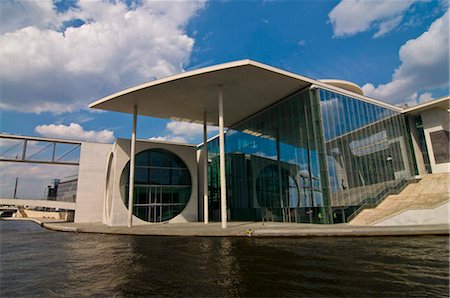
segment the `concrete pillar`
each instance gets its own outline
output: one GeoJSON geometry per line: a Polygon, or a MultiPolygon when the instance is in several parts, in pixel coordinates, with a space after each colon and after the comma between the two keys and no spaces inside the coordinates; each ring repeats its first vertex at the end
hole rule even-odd
{"type": "Polygon", "coordinates": [[[204,111],[203,132],[203,189],[204,205],[203,203],[204,209],[204,223],[208,225],[209,219],[208,198],[208,160],[207,139],[207,113],[208,112],[204,111]]]}
{"type": "Polygon", "coordinates": [[[138,106],[134,105],[133,110],[133,120],[132,131],[130,161],[130,168],[129,189],[128,212],[128,227],[132,227],[133,207],[134,185],[135,162],[135,149],[136,137],[137,115],[137,107],[138,106]]]}
{"type": "Polygon", "coordinates": [[[224,138],[224,130],[223,107],[223,87],[219,85],[219,137],[220,159],[220,175],[221,197],[221,218],[222,228],[227,228],[227,213],[226,192],[226,186],[225,165],[225,161],[224,138]]]}

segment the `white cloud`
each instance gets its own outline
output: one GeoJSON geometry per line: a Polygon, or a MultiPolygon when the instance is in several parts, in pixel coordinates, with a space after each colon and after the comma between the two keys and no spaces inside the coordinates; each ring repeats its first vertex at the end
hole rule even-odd
{"type": "MultiPolygon", "coordinates": [[[[201,124],[185,122],[177,121],[171,121],[167,123],[166,128],[169,132],[169,134],[165,136],[152,137],[150,140],[160,140],[178,142],[186,143],[189,142],[195,142],[199,143],[201,142],[200,138],[203,133],[203,125],[201,124]]],[[[213,126],[208,126],[208,133],[214,132],[218,130],[218,128],[213,126]]]]}
{"type": "Polygon", "coordinates": [[[149,140],[162,141],[167,141],[181,143],[187,143],[187,139],[181,136],[173,135],[166,135],[168,136],[163,136],[153,137],[149,138],[149,140]]]}
{"type": "Polygon", "coordinates": [[[47,185],[50,185],[53,179],[59,179],[78,174],[78,166],[50,165],[45,165],[18,163],[0,163],[0,196],[8,198],[12,198],[14,193],[14,189],[16,178],[18,178],[17,198],[38,199],[46,198],[47,185]]]}
{"type": "Polygon", "coordinates": [[[335,37],[340,37],[349,36],[375,28],[378,30],[374,35],[375,38],[383,35],[390,31],[399,25],[402,19],[404,12],[414,3],[422,0],[404,0],[400,1],[384,0],[375,1],[357,0],[342,0],[329,14],[329,21],[333,27],[335,37]]]}
{"type": "Polygon", "coordinates": [[[107,130],[96,131],[92,130],[88,131],[85,131],[82,126],[76,123],[72,123],[68,126],[64,125],[57,125],[53,124],[49,125],[40,125],[35,128],[35,131],[40,135],[47,137],[86,141],[106,143],[110,143],[114,141],[115,137],[113,131],[107,130]]]}
{"type": "Polygon", "coordinates": [[[375,87],[373,84],[367,83],[362,88],[366,95],[395,103],[402,103],[423,100],[430,97],[423,94],[421,99],[417,92],[423,92],[438,88],[448,88],[449,80],[449,12],[447,11],[443,16],[433,22],[427,31],[415,39],[411,39],[402,46],[399,51],[399,55],[401,62],[400,66],[393,73],[391,82],[375,87]]]}
{"type": "Polygon", "coordinates": [[[386,21],[379,24],[379,31],[375,33],[373,37],[377,38],[385,34],[393,29],[398,26],[401,22],[403,17],[402,16],[398,16],[394,18],[386,21]]]}
{"type": "Polygon", "coordinates": [[[52,1],[2,1],[0,5],[1,9],[1,17],[2,21],[0,25],[0,35],[9,32],[13,32],[19,29],[30,26],[35,26],[39,28],[55,28],[61,21],[60,16],[55,13],[52,1]]]}
{"type": "Polygon", "coordinates": [[[183,65],[189,62],[189,58],[194,44],[194,39],[188,36],[185,31],[186,24],[204,5],[204,1],[141,1],[134,2],[131,8],[122,1],[99,1],[79,0],[77,4],[78,8],[72,8],[65,12],[57,12],[53,6],[52,1],[1,1],[2,21],[0,28],[0,48],[2,55],[0,62],[0,81],[2,85],[0,109],[23,111],[39,113],[47,111],[58,113],[73,111],[86,107],[89,102],[111,93],[155,78],[169,75],[183,71],[183,65]],[[64,29],[64,22],[75,19],[83,20],[85,24],[77,28],[71,27],[64,29]]]}
{"type": "Polygon", "coordinates": [[[418,97],[419,102],[425,102],[430,101],[436,99],[434,98],[433,98],[432,94],[428,92],[426,92],[419,96],[419,99],[418,97]]]}

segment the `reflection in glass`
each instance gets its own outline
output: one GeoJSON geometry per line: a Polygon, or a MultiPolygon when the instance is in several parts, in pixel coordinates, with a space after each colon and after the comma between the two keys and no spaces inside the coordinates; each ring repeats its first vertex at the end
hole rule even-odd
{"type": "MultiPolygon", "coordinates": [[[[329,223],[330,221],[343,222],[362,205],[379,200],[391,190],[400,187],[411,174],[411,157],[408,147],[408,137],[403,116],[397,112],[378,105],[325,90],[318,89],[300,91],[236,125],[230,128],[226,134],[226,166],[228,215],[231,220],[272,220],[276,221],[329,223]]],[[[220,200],[218,142],[217,137],[208,143],[208,162],[210,213],[212,220],[219,220],[220,200]]]]}
{"type": "Polygon", "coordinates": [[[322,115],[327,154],[328,172],[333,208],[334,212],[339,212],[339,216],[333,214],[334,219],[341,216],[347,217],[362,205],[370,203],[374,204],[384,197],[388,192],[404,185],[407,178],[411,177],[411,154],[408,148],[408,137],[403,115],[383,107],[322,89],[320,93],[322,115]]]}
{"type": "MultiPolygon", "coordinates": [[[[138,153],[136,156],[133,214],[143,220],[151,222],[160,222],[169,220],[179,214],[185,207],[191,195],[191,177],[188,169],[183,161],[176,155],[168,151],[161,149],[151,149],[138,153]]],[[[129,173],[129,161],[123,171],[121,176],[120,187],[123,200],[128,209],[129,173]]]]}

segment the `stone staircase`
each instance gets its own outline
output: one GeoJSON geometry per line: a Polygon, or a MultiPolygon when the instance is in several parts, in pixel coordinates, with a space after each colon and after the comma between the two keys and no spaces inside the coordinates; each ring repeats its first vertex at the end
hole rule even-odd
{"type": "Polygon", "coordinates": [[[409,210],[426,209],[431,209],[444,204],[450,201],[450,173],[441,173],[437,174],[427,174],[417,183],[409,184],[400,194],[394,195],[390,195],[375,208],[365,209],[360,212],[349,224],[354,225],[374,225],[382,221],[409,210]]]}

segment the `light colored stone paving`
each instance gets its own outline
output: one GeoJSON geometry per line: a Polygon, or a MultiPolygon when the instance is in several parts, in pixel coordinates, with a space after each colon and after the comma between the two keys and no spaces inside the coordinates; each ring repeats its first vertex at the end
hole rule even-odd
{"type": "Polygon", "coordinates": [[[409,185],[399,194],[389,196],[375,208],[367,209],[364,210],[349,223],[352,225],[373,225],[408,210],[432,209],[444,204],[450,200],[450,173],[441,173],[437,174],[429,174],[424,176],[421,181],[409,185]]]}
{"type": "MultiPolygon", "coordinates": [[[[348,237],[359,236],[389,236],[412,235],[449,235],[450,232],[449,225],[391,226],[387,227],[363,226],[354,226],[346,224],[325,225],[313,224],[278,223],[244,222],[230,222],[227,229],[222,229],[221,224],[216,222],[207,224],[201,223],[155,224],[131,227],[109,227],[101,223],[97,223],[43,222],[42,226],[52,230],[68,232],[112,234],[125,235],[173,236],[237,237],[309,237],[344,236],[348,237]]],[[[39,223],[39,219],[34,219],[35,222],[39,223]]]]}

